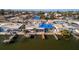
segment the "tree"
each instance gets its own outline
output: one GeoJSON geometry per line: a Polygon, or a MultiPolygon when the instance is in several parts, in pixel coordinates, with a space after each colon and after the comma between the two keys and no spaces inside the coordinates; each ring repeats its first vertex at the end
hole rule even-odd
{"type": "Polygon", "coordinates": [[[1,9],[0,12],[1,15],[4,15],[4,11],[5,13],[4,9],[1,9]]]}
{"type": "Polygon", "coordinates": [[[64,39],[68,40],[71,34],[70,33],[68,30],[63,30],[61,31],[60,31],[64,39]]]}

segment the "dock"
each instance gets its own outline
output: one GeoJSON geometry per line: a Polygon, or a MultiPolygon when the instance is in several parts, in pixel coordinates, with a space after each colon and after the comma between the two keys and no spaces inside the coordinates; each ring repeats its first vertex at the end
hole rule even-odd
{"type": "MultiPolygon", "coordinates": [[[[57,41],[58,39],[59,38],[55,35],[61,35],[61,33],[48,33],[42,32],[30,33],[18,32],[17,31],[17,35],[25,35],[23,36],[30,35],[41,35],[43,40],[45,39],[45,35],[53,35],[57,41]]],[[[0,35],[11,35],[11,34],[6,32],[2,32],[1,34],[0,32],[0,35]]]]}
{"type": "Polygon", "coordinates": [[[79,40],[79,36],[77,36],[72,33],[73,37],[77,39],[75,40],[79,40]]]}
{"type": "Polygon", "coordinates": [[[14,40],[13,38],[17,35],[13,34],[15,35],[10,36],[9,39],[4,40],[3,43],[9,43],[14,40]]]}

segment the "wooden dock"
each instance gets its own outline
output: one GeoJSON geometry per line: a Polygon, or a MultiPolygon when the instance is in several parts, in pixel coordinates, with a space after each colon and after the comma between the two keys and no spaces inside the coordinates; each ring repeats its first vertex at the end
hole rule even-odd
{"type": "MultiPolygon", "coordinates": [[[[25,35],[23,36],[30,35],[41,35],[43,40],[45,39],[45,35],[53,35],[57,41],[58,39],[59,38],[55,35],[61,35],[61,33],[48,33],[42,32],[30,33],[18,32],[17,35],[25,35]]],[[[1,35],[11,35],[11,33],[3,32],[1,33],[0,34],[1,35]]]]}
{"type": "Polygon", "coordinates": [[[13,38],[17,35],[13,35],[9,37],[9,39],[4,40],[3,43],[9,43],[14,40],[13,38]]]}
{"type": "MultiPolygon", "coordinates": [[[[61,35],[61,33],[48,33],[42,32],[38,32],[36,33],[26,33],[26,34],[35,35],[43,35],[41,34],[48,35],[53,35],[54,34],[61,35]]],[[[12,35],[10,33],[6,32],[0,32],[0,35],[12,35]]],[[[23,32],[19,32],[16,34],[20,35],[24,35],[25,33],[23,32]]]]}
{"type": "Polygon", "coordinates": [[[79,40],[79,36],[77,36],[72,33],[73,37],[77,38],[75,39],[78,40],[79,40]]]}

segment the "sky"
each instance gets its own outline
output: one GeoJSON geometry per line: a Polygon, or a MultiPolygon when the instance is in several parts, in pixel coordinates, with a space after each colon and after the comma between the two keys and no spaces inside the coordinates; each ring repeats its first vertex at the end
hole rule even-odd
{"type": "Polygon", "coordinates": [[[0,0],[0,8],[5,9],[78,9],[79,7],[79,0],[0,0]]]}
{"type": "Polygon", "coordinates": [[[27,11],[25,10],[30,11],[49,11],[47,12],[54,11],[79,11],[79,9],[13,9],[16,10],[23,10],[27,11]]]}

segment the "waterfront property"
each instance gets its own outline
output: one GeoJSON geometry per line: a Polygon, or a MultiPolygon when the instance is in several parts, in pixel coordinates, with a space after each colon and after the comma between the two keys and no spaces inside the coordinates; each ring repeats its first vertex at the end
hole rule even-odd
{"type": "Polygon", "coordinates": [[[6,32],[15,31],[19,31],[20,27],[21,29],[22,24],[20,23],[0,23],[0,32],[6,32]]]}
{"type": "Polygon", "coordinates": [[[77,11],[76,13],[70,12],[45,12],[39,11],[41,12],[32,11],[34,12],[30,11],[19,11],[19,12],[17,11],[13,12],[15,11],[11,11],[11,13],[7,12],[7,13],[5,12],[0,15],[0,49],[79,49],[79,41],[78,43],[79,39],[79,14],[77,11]]]}

